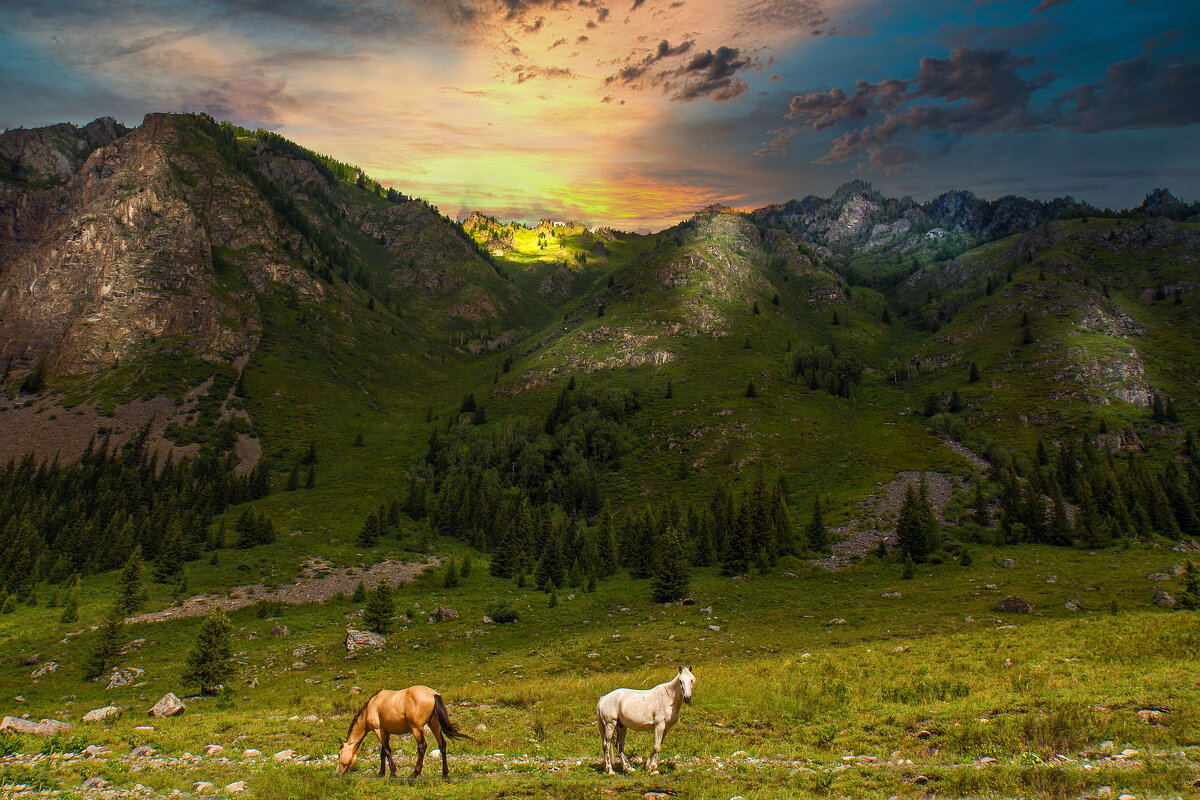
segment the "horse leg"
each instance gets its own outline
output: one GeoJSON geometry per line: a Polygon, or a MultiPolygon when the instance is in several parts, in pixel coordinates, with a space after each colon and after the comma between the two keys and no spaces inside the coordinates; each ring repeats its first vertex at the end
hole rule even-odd
{"type": "Polygon", "coordinates": [[[413,728],[413,733],[417,748],[417,759],[415,767],[411,777],[420,777],[423,767],[423,762],[426,751],[426,745],[423,728],[413,728]]]}
{"type": "Polygon", "coordinates": [[[612,763],[613,738],[615,733],[616,724],[616,720],[605,720],[601,714],[598,714],[598,725],[599,731],[602,741],[602,747],[604,762],[605,773],[609,775],[614,775],[612,763]]]}
{"type": "Polygon", "coordinates": [[[441,754],[443,778],[448,778],[447,747],[447,742],[443,734],[440,723],[436,715],[430,717],[429,724],[431,729],[439,745],[439,750],[441,754]]]}
{"type": "Polygon", "coordinates": [[[666,724],[660,723],[654,727],[654,744],[652,754],[647,765],[648,772],[651,774],[658,774],[657,762],[662,743],[666,730],[666,724]]]}
{"type": "Polygon", "coordinates": [[[625,750],[625,741],[627,730],[625,726],[621,725],[618,720],[616,727],[616,740],[623,772],[628,773],[634,772],[636,770],[626,757],[625,750]]]}
{"type": "Polygon", "coordinates": [[[380,757],[381,761],[379,770],[378,777],[384,777],[386,773],[387,763],[390,756],[390,751],[389,746],[390,738],[389,734],[381,729],[376,729],[376,734],[380,742],[380,757]]]}

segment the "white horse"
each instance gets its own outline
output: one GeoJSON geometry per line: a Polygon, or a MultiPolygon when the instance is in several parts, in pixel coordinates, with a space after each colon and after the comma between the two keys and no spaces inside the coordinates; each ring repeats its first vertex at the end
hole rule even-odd
{"type": "Polygon", "coordinates": [[[677,721],[683,704],[691,702],[693,689],[696,679],[689,667],[681,667],[679,672],[672,680],[647,690],[617,689],[603,696],[597,706],[598,726],[602,741],[606,774],[613,774],[612,755],[614,733],[623,771],[627,773],[635,770],[625,756],[624,748],[626,729],[654,731],[653,752],[647,764],[649,774],[657,774],[657,761],[664,737],[677,721]]]}

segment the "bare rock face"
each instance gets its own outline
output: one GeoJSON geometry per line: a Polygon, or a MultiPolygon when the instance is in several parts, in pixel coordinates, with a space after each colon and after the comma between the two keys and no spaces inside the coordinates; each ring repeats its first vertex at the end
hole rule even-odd
{"type": "Polygon", "coordinates": [[[174,693],[166,693],[147,713],[148,715],[161,718],[170,717],[184,713],[186,706],[174,693]]]}
{"type": "Polygon", "coordinates": [[[386,638],[373,632],[350,629],[347,633],[345,641],[345,647],[348,652],[353,653],[363,650],[382,648],[386,643],[386,638]]]}

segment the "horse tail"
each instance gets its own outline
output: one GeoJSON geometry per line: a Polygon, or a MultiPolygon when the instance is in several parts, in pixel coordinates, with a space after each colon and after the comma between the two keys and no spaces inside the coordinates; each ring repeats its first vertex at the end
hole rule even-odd
{"type": "Polygon", "coordinates": [[[471,736],[462,731],[451,722],[445,704],[441,695],[435,695],[434,710],[443,733],[451,739],[467,739],[473,741],[477,741],[471,736]]]}

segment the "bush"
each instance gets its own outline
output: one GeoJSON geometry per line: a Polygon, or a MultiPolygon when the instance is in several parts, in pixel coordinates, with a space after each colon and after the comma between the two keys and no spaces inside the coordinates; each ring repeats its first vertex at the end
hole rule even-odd
{"type": "Polygon", "coordinates": [[[510,601],[502,599],[496,599],[486,607],[486,613],[495,623],[502,624],[514,622],[519,618],[510,601]]]}

